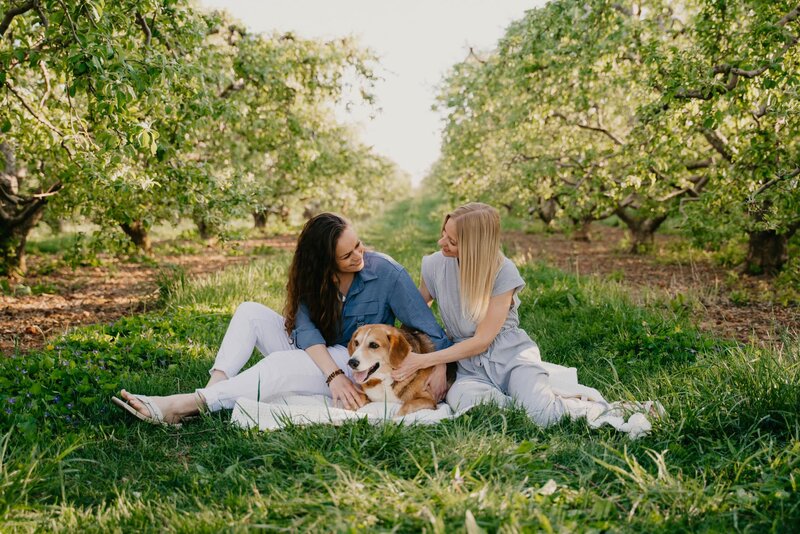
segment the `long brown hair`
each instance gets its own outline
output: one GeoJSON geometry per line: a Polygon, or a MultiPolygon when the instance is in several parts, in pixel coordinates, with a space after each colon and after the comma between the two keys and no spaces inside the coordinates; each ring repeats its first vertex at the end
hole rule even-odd
{"type": "Polygon", "coordinates": [[[336,247],[339,237],[349,224],[347,220],[333,213],[322,213],[308,220],[298,238],[296,248],[290,268],[287,286],[287,297],[284,313],[286,331],[290,334],[296,326],[297,311],[301,302],[307,306],[310,318],[317,327],[328,345],[334,345],[339,335],[341,323],[341,304],[339,298],[338,286],[334,283],[334,277],[337,272],[336,261],[336,247]]]}

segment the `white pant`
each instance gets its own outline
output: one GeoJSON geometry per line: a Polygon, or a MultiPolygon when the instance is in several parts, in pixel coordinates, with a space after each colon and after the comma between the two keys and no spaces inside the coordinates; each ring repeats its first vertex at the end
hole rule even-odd
{"type": "Polygon", "coordinates": [[[536,352],[524,352],[505,362],[492,361],[483,355],[459,361],[457,379],[448,392],[446,400],[456,412],[462,412],[477,404],[494,403],[504,406],[515,400],[523,407],[534,422],[543,427],[556,422],[568,413],[564,400],[552,391],[548,374],[539,365],[538,348],[534,347],[528,350],[536,352]]]}
{"type": "MultiPolygon", "coordinates": [[[[266,306],[253,302],[245,302],[238,306],[231,320],[211,370],[221,370],[228,378],[209,387],[196,390],[205,400],[209,410],[232,409],[238,397],[261,401],[288,394],[313,395],[331,395],[323,373],[306,352],[293,348],[285,330],[283,317],[266,306]],[[239,372],[250,358],[255,347],[265,356],[262,360],[243,372],[239,372]]],[[[351,371],[347,363],[349,357],[346,347],[337,345],[327,348],[336,363],[351,378],[351,371]]]]}

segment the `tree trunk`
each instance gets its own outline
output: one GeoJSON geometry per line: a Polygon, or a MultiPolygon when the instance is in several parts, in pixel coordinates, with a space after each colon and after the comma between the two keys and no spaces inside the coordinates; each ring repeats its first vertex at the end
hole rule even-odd
{"type": "Polygon", "coordinates": [[[572,218],[573,225],[571,232],[571,238],[573,241],[586,242],[591,242],[590,228],[593,221],[592,219],[587,219],[579,220],[572,218]]]}
{"type": "Polygon", "coordinates": [[[539,201],[537,212],[542,221],[549,225],[554,219],[558,208],[558,204],[556,198],[552,198],[548,199],[539,201]]]}
{"type": "Polygon", "coordinates": [[[264,211],[254,211],[252,214],[254,221],[254,227],[257,229],[265,229],[268,219],[268,213],[265,209],[264,211]]]}
{"type": "Polygon", "coordinates": [[[16,280],[23,277],[27,268],[26,264],[25,249],[27,238],[30,232],[42,218],[46,203],[42,202],[34,209],[26,213],[24,217],[8,219],[0,216],[0,273],[16,280]]]}
{"type": "Polygon", "coordinates": [[[218,230],[214,224],[205,219],[197,216],[193,218],[201,239],[208,240],[212,238],[216,235],[218,230]]]}
{"type": "Polygon", "coordinates": [[[29,233],[42,218],[48,198],[57,193],[62,187],[61,182],[56,182],[45,192],[27,197],[20,196],[20,179],[16,163],[14,147],[3,141],[0,145],[0,155],[3,161],[0,170],[0,274],[5,275],[13,279],[20,279],[25,273],[26,269],[25,246],[29,233]]]}
{"type": "Polygon", "coordinates": [[[755,275],[764,274],[773,275],[779,272],[788,259],[788,242],[794,232],[779,234],[774,230],[749,232],[748,252],[743,267],[744,272],[755,275]]]}
{"type": "Polygon", "coordinates": [[[152,255],[152,248],[148,230],[142,221],[133,221],[129,223],[121,223],[120,226],[124,233],[129,236],[132,242],[147,255],[152,255]]]}
{"type": "Polygon", "coordinates": [[[652,250],[654,243],[654,237],[655,233],[660,226],[667,218],[667,214],[651,217],[636,217],[624,208],[618,208],[615,213],[626,225],[629,229],[631,240],[631,245],[629,252],[634,254],[643,253],[652,250]]]}

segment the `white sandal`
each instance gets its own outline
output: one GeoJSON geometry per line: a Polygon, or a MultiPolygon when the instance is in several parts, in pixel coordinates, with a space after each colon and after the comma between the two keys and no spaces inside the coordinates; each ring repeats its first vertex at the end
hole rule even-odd
{"type": "Polygon", "coordinates": [[[182,427],[181,423],[173,423],[165,421],[163,413],[152,398],[144,395],[131,394],[134,398],[143,403],[148,410],[150,414],[149,416],[138,411],[124,400],[117,397],[111,397],[113,403],[135,416],[141,420],[152,424],[170,426],[177,428],[182,427]]]}

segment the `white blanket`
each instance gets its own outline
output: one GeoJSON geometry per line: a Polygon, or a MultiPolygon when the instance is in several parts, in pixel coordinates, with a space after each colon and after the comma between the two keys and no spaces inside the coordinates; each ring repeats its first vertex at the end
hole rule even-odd
{"type": "Polygon", "coordinates": [[[275,430],[291,424],[304,425],[302,424],[325,423],[337,425],[350,420],[365,419],[375,423],[388,421],[430,424],[453,417],[453,412],[447,403],[442,403],[434,410],[420,410],[404,417],[396,416],[401,404],[376,402],[370,403],[355,411],[330,406],[332,401],[330,397],[315,395],[313,396],[289,396],[271,399],[267,402],[257,402],[253,400],[242,398],[237,399],[231,418],[234,424],[243,428],[258,428],[262,430],[275,430]]]}
{"type": "MultiPolygon", "coordinates": [[[[331,399],[322,395],[312,396],[294,396],[270,398],[266,403],[243,398],[237,399],[231,418],[232,423],[242,428],[257,428],[261,430],[276,430],[292,424],[299,425],[321,423],[338,425],[350,420],[366,419],[373,423],[390,421],[408,424],[412,423],[431,424],[460,415],[470,408],[455,412],[446,403],[442,403],[434,410],[422,410],[398,418],[399,404],[378,402],[370,403],[356,411],[330,407],[331,399]]],[[[574,419],[585,417],[592,429],[607,424],[635,439],[648,433],[653,428],[644,413],[655,413],[663,417],[663,409],[659,403],[650,401],[644,403],[628,402],[608,403],[597,390],[578,384],[576,369],[543,362],[541,366],[547,369],[554,394],[561,397],[570,417],[574,419]]],[[[508,403],[512,402],[511,398],[507,398],[508,403]]]]}

